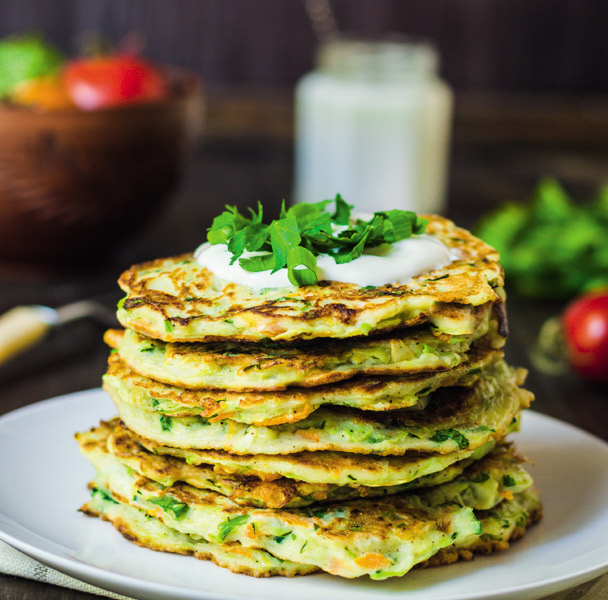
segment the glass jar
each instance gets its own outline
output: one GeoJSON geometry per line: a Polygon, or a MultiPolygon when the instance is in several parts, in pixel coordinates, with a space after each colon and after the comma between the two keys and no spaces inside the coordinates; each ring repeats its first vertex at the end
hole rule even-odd
{"type": "Polygon", "coordinates": [[[434,47],[425,42],[407,39],[376,41],[338,38],[326,42],[320,46],[317,69],[301,78],[296,90],[295,201],[316,202],[340,194],[360,212],[395,209],[440,213],[444,211],[448,155],[452,108],[452,94],[448,86],[437,75],[438,55],[434,47]]]}

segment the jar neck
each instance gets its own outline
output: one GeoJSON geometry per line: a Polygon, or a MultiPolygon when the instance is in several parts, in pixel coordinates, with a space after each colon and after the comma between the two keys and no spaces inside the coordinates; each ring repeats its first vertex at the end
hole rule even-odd
{"type": "Polygon", "coordinates": [[[351,80],[377,82],[406,82],[410,83],[428,80],[436,75],[438,67],[438,53],[432,45],[420,40],[407,38],[398,41],[386,40],[368,40],[341,38],[333,38],[320,45],[317,60],[317,70],[335,77],[351,80]]]}

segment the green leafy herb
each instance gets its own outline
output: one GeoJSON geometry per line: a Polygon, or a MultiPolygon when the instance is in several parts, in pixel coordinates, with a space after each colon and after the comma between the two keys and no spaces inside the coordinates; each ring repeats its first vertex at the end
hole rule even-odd
{"type": "Polygon", "coordinates": [[[608,186],[600,189],[595,199],[589,203],[575,203],[556,180],[547,179],[540,182],[529,203],[507,203],[481,220],[475,231],[481,238],[499,251],[502,265],[506,271],[508,284],[524,295],[545,298],[566,298],[584,290],[608,284],[608,186]]]}
{"type": "Polygon", "coordinates": [[[94,487],[92,488],[91,489],[91,495],[93,496],[97,495],[101,497],[104,501],[110,502],[115,504],[119,503],[111,496],[104,491],[98,488],[94,487]]]}
{"type": "Polygon", "coordinates": [[[165,319],[164,323],[165,327],[165,331],[169,333],[173,332],[174,328],[172,323],[170,319],[165,319]]]}
{"type": "Polygon", "coordinates": [[[172,418],[166,415],[161,415],[160,418],[161,429],[164,431],[170,431],[172,427],[172,418]]]}
{"type": "Polygon", "coordinates": [[[429,439],[435,442],[442,443],[450,439],[456,442],[461,450],[469,448],[469,441],[459,430],[452,428],[447,429],[439,430],[429,439]]]}
{"type": "Polygon", "coordinates": [[[218,525],[219,535],[220,540],[223,542],[233,529],[245,523],[249,520],[250,516],[245,514],[244,514],[222,522],[218,525]]]}
{"type": "Polygon", "coordinates": [[[516,485],[516,483],[515,479],[511,476],[507,474],[505,474],[502,479],[504,487],[512,487],[516,485]]]}
{"type": "Polygon", "coordinates": [[[284,543],[283,542],[286,538],[288,536],[292,533],[291,530],[279,536],[275,536],[273,539],[276,543],[280,544],[284,543]]]}
{"type": "Polygon", "coordinates": [[[250,217],[242,215],[235,206],[227,206],[225,211],[215,218],[206,236],[211,244],[226,244],[232,256],[231,263],[238,261],[241,268],[251,272],[268,271],[274,272],[287,267],[289,281],[296,286],[317,284],[317,256],[322,254],[331,256],[338,264],[348,263],[362,255],[365,249],[393,243],[424,232],[428,221],[409,211],[393,210],[374,213],[370,220],[353,219],[351,215],[352,207],[338,194],[334,200],[335,210],[332,214],[326,210],[331,200],[311,204],[301,203],[287,209],[283,203],[279,217],[268,224],[263,223],[263,208],[259,202],[257,212],[250,209],[250,217]],[[246,251],[249,255],[243,256],[246,251]]]}
{"type": "Polygon", "coordinates": [[[469,480],[474,483],[482,483],[488,481],[490,478],[489,474],[484,472],[480,472],[471,476],[469,480]]]}
{"type": "Polygon", "coordinates": [[[165,512],[170,513],[177,519],[179,519],[184,516],[189,509],[187,504],[178,501],[170,496],[165,496],[157,498],[153,498],[147,499],[150,503],[161,507],[165,512]]]}
{"type": "Polygon", "coordinates": [[[296,286],[314,285],[317,281],[316,264],[316,257],[311,251],[302,247],[298,246],[291,249],[288,254],[287,260],[288,276],[291,283],[296,286]]]}

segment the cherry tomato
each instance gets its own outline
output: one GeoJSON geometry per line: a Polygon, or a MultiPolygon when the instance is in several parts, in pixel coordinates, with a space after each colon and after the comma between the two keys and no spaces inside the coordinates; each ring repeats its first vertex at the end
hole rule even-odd
{"type": "Polygon", "coordinates": [[[576,372],[587,379],[608,382],[608,289],[603,289],[583,296],[571,303],[566,309],[563,315],[562,320],[569,360],[571,365],[576,372]]]}
{"type": "Polygon", "coordinates": [[[166,79],[160,71],[148,63],[138,58],[125,55],[111,55],[73,61],[66,66],[64,76],[69,94],[76,106],[83,110],[92,110],[129,103],[162,99],[167,96],[168,88],[166,79]]]}

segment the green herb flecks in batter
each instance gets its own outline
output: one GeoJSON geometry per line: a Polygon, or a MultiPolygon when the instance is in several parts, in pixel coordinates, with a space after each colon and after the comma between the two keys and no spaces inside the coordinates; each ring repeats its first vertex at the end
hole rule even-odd
{"type": "Polygon", "coordinates": [[[151,503],[160,506],[165,512],[170,513],[177,519],[185,515],[185,514],[189,509],[188,505],[180,502],[169,496],[163,496],[165,497],[147,499],[151,503]]]}
{"type": "Polygon", "coordinates": [[[118,504],[118,503],[112,496],[100,489],[96,487],[92,487],[91,490],[91,496],[99,495],[104,501],[116,504],[118,504]]]}
{"type": "Polygon", "coordinates": [[[461,450],[469,448],[469,441],[466,436],[456,429],[451,428],[437,431],[430,439],[435,442],[442,443],[450,439],[456,442],[461,450]]]}
{"type": "Polygon", "coordinates": [[[284,202],[279,217],[268,224],[263,223],[263,208],[259,202],[257,211],[250,209],[250,217],[241,214],[235,206],[227,206],[225,211],[216,217],[206,237],[211,244],[226,244],[232,256],[231,264],[238,260],[241,267],[250,272],[269,271],[273,273],[282,268],[287,268],[290,282],[298,287],[317,283],[316,257],[322,254],[330,255],[337,264],[348,263],[361,256],[365,249],[393,243],[424,232],[428,222],[410,211],[396,210],[377,212],[367,221],[360,219],[351,220],[351,207],[338,194],[334,201],[328,200],[312,204],[300,203],[286,210],[284,202]],[[325,209],[331,202],[335,202],[335,210],[332,214],[325,209]],[[253,256],[242,257],[245,252],[257,254],[253,256]]]}
{"type": "Polygon", "coordinates": [[[240,515],[222,522],[218,525],[219,535],[220,540],[224,541],[226,538],[234,528],[244,524],[250,519],[249,515],[240,515]]]}

